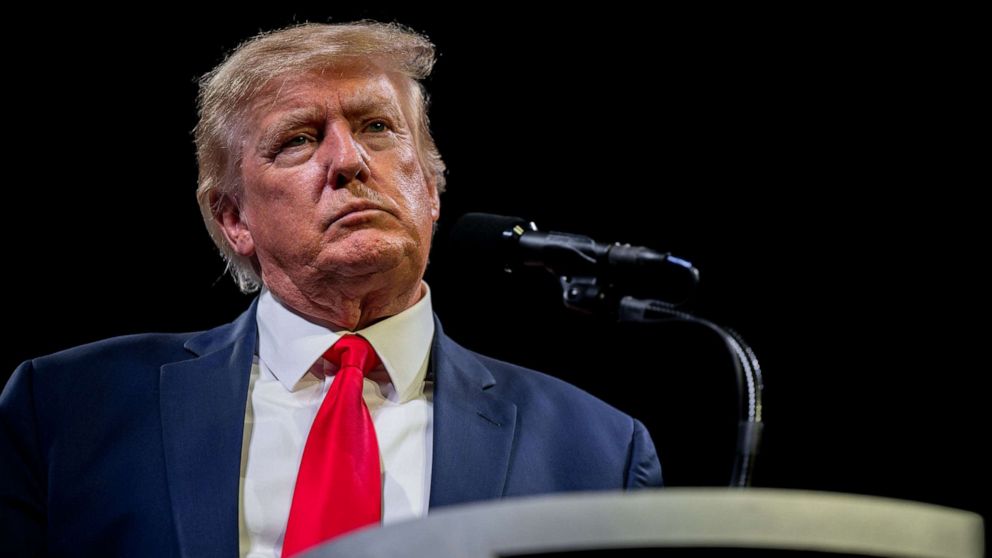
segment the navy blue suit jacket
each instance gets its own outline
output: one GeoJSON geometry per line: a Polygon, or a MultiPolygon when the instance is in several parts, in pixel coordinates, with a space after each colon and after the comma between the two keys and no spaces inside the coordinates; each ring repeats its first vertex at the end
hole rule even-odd
{"type": "MultiPolygon", "coordinates": [[[[238,514],[240,463],[249,374],[258,339],[254,305],[232,323],[198,334],[138,335],[106,340],[26,362],[16,370],[0,399],[0,547],[17,555],[235,557],[238,552],[238,514]]],[[[661,484],[661,471],[652,441],[642,424],[576,388],[548,376],[479,355],[454,343],[438,326],[432,347],[431,372],[434,378],[434,434],[430,508],[473,501],[563,491],[620,489],[661,484]]]]}

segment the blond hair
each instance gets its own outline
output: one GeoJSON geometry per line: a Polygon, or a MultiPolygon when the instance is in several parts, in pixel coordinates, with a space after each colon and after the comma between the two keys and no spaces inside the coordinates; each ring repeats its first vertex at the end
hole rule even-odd
{"type": "Polygon", "coordinates": [[[214,216],[221,207],[215,205],[226,196],[239,201],[241,194],[240,168],[247,110],[272,80],[283,75],[327,68],[358,58],[372,61],[385,70],[403,75],[411,86],[407,88],[407,106],[411,108],[416,149],[425,174],[433,179],[439,192],[445,190],[444,163],[430,133],[427,112],[427,94],[419,81],[430,75],[435,59],[434,47],[427,38],[398,24],[387,24],[371,21],[361,21],[347,24],[303,24],[261,34],[241,44],[219,65],[201,78],[198,99],[199,121],[194,131],[199,169],[197,197],[201,213],[211,237],[227,263],[227,268],[242,291],[248,293],[258,289],[262,283],[251,259],[238,255],[229,244],[214,216]]]}

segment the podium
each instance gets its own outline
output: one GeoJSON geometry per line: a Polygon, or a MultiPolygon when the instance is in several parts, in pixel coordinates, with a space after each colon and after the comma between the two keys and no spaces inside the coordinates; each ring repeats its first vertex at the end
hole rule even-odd
{"type": "Polygon", "coordinates": [[[629,492],[577,493],[515,499],[442,508],[424,518],[360,531],[302,554],[307,558],[380,558],[411,557],[448,558],[487,558],[612,549],[621,557],[620,549],[757,549],[818,552],[835,555],[954,558],[982,558],[984,537],[982,517],[974,513],[933,505],[878,497],[806,491],[764,489],[670,488],[629,492]]]}

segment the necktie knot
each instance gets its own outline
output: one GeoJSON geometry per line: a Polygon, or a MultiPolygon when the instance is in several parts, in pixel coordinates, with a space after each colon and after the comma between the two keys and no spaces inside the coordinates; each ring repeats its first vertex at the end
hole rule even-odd
{"type": "Polygon", "coordinates": [[[332,347],[325,352],[324,358],[342,368],[358,368],[364,376],[379,364],[380,360],[374,349],[366,339],[357,335],[344,335],[332,347]]]}

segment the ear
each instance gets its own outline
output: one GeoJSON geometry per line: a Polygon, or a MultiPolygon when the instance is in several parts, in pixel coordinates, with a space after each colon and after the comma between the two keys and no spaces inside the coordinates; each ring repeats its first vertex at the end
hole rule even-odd
{"type": "Polygon", "coordinates": [[[429,194],[431,197],[431,213],[433,222],[437,222],[440,216],[440,199],[438,190],[436,186],[436,180],[433,176],[428,179],[428,186],[429,194]]]}
{"type": "Polygon", "coordinates": [[[255,252],[253,237],[248,227],[239,204],[229,195],[212,192],[210,196],[210,206],[213,210],[213,217],[219,226],[231,248],[239,255],[245,257],[252,257],[255,252]]]}

